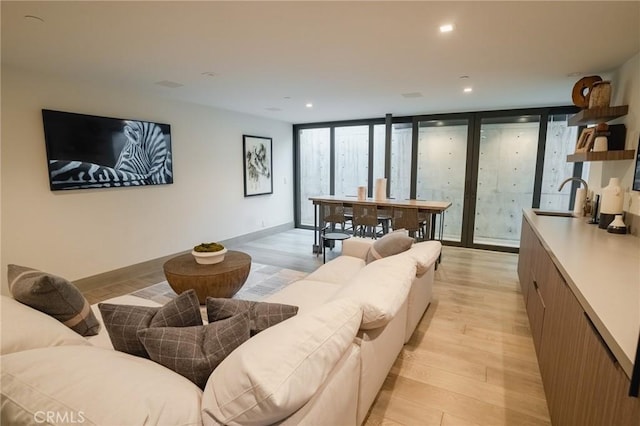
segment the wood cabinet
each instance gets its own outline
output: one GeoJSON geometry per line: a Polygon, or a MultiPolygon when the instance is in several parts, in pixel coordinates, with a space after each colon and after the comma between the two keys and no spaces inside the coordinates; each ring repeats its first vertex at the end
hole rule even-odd
{"type": "Polygon", "coordinates": [[[606,425],[627,426],[640,426],[640,399],[627,396],[630,382],[589,317],[584,310],[528,222],[523,218],[521,249],[518,266],[518,271],[528,314],[550,414],[553,425],[602,426],[606,425]]]}
{"type": "Polygon", "coordinates": [[[536,239],[536,237],[531,228],[523,217],[522,221],[520,247],[519,251],[518,272],[521,289],[526,306],[528,296],[529,284],[531,280],[531,262],[533,258],[533,244],[536,239]]]}

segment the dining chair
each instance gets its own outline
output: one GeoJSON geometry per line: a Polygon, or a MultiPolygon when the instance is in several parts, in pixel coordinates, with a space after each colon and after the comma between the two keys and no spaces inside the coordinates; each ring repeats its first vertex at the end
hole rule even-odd
{"type": "Polygon", "coordinates": [[[380,223],[378,216],[378,210],[376,205],[353,203],[353,235],[364,237],[368,235],[375,239],[377,238],[377,228],[380,223]]]}
{"type": "Polygon", "coordinates": [[[323,257],[323,264],[326,260],[326,250],[327,246],[332,251],[336,241],[342,241],[351,237],[351,235],[346,232],[346,224],[345,209],[343,203],[339,202],[321,202],[322,223],[321,232],[320,234],[323,257]],[[337,225],[340,225],[340,231],[336,230],[337,225]]]}
{"type": "Polygon", "coordinates": [[[322,210],[322,229],[329,227],[331,232],[335,231],[336,225],[340,225],[340,229],[344,232],[346,229],[346,223],[345,208],[342,202],[321,202],[322,210]]]}
{"type": "Polygon", "coordinates": [[[392,226],[393,230],[404,229],[408,231],[410,236],[414,237],[417,241],[421,241],[425,239],[424,223],[419,220],[418,208],[394,207],[392,211],[392,226]]]}
{"type": "Polygon", "coordinates": [[[392,207],[378,207],[378,220],[382,226],[382,230],[381,235],[386,235],[389,231],[391,226],[392,214],[392,207]]]}
{"type": "Polygon", "coordinates": [[[420,223],[423,229],[423,239],[426,240],[431,239],[432,214],[431,213],[423,212],[419,212],[418,215],[418,220],[420,223]]]}

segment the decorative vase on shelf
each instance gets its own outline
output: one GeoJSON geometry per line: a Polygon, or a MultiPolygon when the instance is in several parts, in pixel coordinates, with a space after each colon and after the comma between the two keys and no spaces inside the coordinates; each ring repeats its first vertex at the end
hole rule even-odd
{"type": "Polygon", "coordinates": [[[602,197],[600,209],[600,217],[599,228],[606,229],[608,226],[614,219],[616,215],[621,215],[623,211],[623,203],[624,199],[620,183],[618,178],[611,178],[608,185],[602,189],[602,197]]]}
{"type": "Polygon", "coordinates": [[[611,81],[600,81],[594,83],[589,97],[589,109],[599,107],[607,107],[610,105],[611,91],[611,81]]]}
{"type": "Polygon", "coordinates": [[[626,234],[627,232],[627,228],[623,220],[623,216],[621,215],[615,215],[615,217],[613,221],[608,225],[607,230],[608,233],[619,234],[626,234]]]}
{"type": "Polygon", "coordinates": [[[603,152],[608,150],[608,141],[607,136],[597,136],[595,139],[593,148],[593,152],[603,152]]]}

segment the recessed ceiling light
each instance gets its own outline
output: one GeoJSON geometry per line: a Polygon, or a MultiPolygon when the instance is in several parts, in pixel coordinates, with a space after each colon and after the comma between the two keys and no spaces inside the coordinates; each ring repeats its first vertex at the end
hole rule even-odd
{"type": "Polygon", "coordinates": [[[292,98],[290,96],[286,96],[282,99],[290,100],[292,98]]]}
{"type": "Polygon", "coordinates": [[[449,32],[453,31],[453,25],[451,24],[445,24],[440,26],[440,32],[443,33],[449,32]]]}
{"type": "Polygon", "coordinates": [[[25,14],[24,19],[30,22],[39,22],[43,23],[46,21],[40,17],[33,15],[26,15],[25,14]]]}
{"type": "Polygon", "coordinates": [[[467,79],[471,78],[467,75],[463,75],[458,78],[462,79],[467,79]]]}
{"type": "Polygon", "coordinates": [[[313,104],[311,103],[306,103],[306,108],[312,108],[313,106],[313,104]]]}
{"type": "Polygon", "coordinates": [[[466,93],[469,93],[473,91],[472,87],[466,87],[462,90],[466,93]]]}
{"type": "Polygon", "coordinates": [[[209,76],[209,77],[213,77],[217,76],[217,73],[210,71],[206,72],[203,72],[202,75],[209,76]]]}

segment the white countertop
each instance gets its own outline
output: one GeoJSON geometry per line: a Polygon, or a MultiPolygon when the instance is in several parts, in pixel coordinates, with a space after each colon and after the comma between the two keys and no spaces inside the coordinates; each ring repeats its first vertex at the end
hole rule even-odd
{"type": "Polygon", "coordinates": [[[566,281],[627,375],[631,377],[640,330],[640,239],[629,234],[623,235],[609,233],[595,225],[587,224],[587,218],[580,218],[536,215],[531,209],[525,209],[524,214],[566,281]]]}

